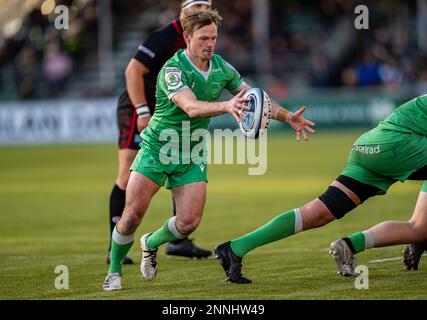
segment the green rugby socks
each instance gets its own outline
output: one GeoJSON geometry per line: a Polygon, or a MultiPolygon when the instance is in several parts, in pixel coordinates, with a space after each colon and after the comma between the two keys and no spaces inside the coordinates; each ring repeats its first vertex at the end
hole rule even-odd
{"type": "Polygon", "coordinates": [[[146,244],[149,249],[153,250],[157,248],[161,245],[167,242],[173,241],[186,238],[186,235],[182,235],[178,230],[176,226],[176,216],[173,216],[165,222],[163,226],[155,232],[148,236],[146,240],[146,244]]]}
{"type": "Polygon", "coordinates": [[[231,249],[237,256],[242,257],[252,250],[260,246],[285,238],[302,231],[303,229],[302,217],[299,209],[295,209],[283,213],[277,216],[265,225],[250,233],[237,239],[231,241],[231,249]]]}
{"type": "Polygon", "coordinates": [[[375,245],[375,239],[371,231],[367,230],[368,231],[358,232],[353,234],[343,239],[348,245],[353,253],[356,254],[363,251],[367,249],[373,248],[375,245]]]}
{"type": "Polygon", "coordinates": [[[124,259],[131,248],[134,241],[134,234],[128,235],[121,235],[117,230],[117,225],[113,231],[112,235],[111,250],[110,262],[109,273],[118,273],[122,276],[122,260],[124,259]]]}

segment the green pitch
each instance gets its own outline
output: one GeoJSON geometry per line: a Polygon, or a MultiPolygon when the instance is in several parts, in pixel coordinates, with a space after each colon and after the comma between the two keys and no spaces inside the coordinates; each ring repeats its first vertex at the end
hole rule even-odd
{"type": "MultiPolygon", "coordinates": [[[[0,299],[427,299],[427,258],[422,258],[419,272],[406,272],[401,261],[370,262],[381,259],[400,257],[403,246],[369,250],[358,256],[359,263],[369,267],[369,290],[356,290],[353,279],[335,275],[335,264],[328,252],[330,242],[342,236],[365,229],[383,220],[406,220],[412,212],[421,183],[412,182],[394,185],[387,196],[372,199],[342,220],[257,249],[244,258],[244,273],[255,282],[251,285],[239,286],[224,282],[224,274],[216,260],[191,260],[184,258],[167,258],[164,253],[164,247],[160,247],[158,277],[152,282],[145,281],[139,271],[139,245],[137,241],[129,254],[138,264],[124,267],[123,292],[104,293],[101,288],[107,269],[105,259],[108,242],[108,199],[116,173],[116,149],[114,145],[102,146],[77,146],[0,148],[0,299]],[[66,265],[69,271],[69,290],[56,290],[55,285],[55,268],[59,265],[66,265]]],[[[263,224],[279,213],[302,205],[324,191],[326,187],[339,173],[352,143],[361,131],[343,132],[321,132],[308,143],[296,143],[291,134],[271,136],[269,140],[267,173],[262,176],[247,176],[248,166],[211,166],[209,173],[208,198],[203,220],[199,228],[193,235],[199,245],[211,248],[216,244],[243,234],[263,224]]],[[[170,193],[162,189],[154,200],[137,233],[137,240],[145,232],[157,229],[170,215],[170,193]]]]}

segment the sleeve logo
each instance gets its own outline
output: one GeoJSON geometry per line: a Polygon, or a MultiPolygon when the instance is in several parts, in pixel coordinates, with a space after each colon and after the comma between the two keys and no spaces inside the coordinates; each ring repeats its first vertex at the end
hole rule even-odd
{"type": "Polygon", "coordinates": [[[150,57],[150,58],[154,59],[156,55],[153,51],[146,47],[142,45],[141,44],[138,48],[138,50],[144,53],[150,57]]]}
{"type": "Polygon", "coordinates": [[[174,90],[180,88],[183,84],[181,80],[182,76],[182,71],[179,69],[174,67],[170,67],[165,69],[165,78],[168,89],[169,90],[174,90]]]}

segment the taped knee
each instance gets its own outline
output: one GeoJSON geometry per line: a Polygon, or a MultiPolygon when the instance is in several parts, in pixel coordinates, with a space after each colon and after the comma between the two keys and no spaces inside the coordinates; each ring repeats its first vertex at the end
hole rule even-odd
{"type": "Polygon", "coordinates": [[[322,194],[319,198],[336,218],[339,219],[345,216],[349,212],[355,208],[356,208],[356,204],[340,189],[334,186],[329,186],[325,193],[322,194]]]}

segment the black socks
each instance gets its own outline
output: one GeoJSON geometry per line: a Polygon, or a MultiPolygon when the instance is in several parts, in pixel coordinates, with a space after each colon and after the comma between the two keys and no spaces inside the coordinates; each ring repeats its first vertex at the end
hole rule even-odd
{"type": "MultiPolygon", "coordinates": [[[[110,197],[110,202],[109,206],[110,214],[109,218],[110,226],[110,235],[111,235],[116,225],[116,224],[120,219],[122,215],[125,205],[125,197],[126,191],[121,189],[115,184],[112,190],[110,197]]],[[[110,247],[111,245],[111,240],[110,242],[110,247]]],[[[111,247],[108,249],[111,250],[111,247]]]]}

